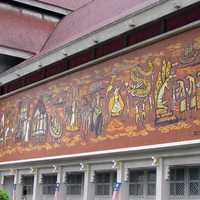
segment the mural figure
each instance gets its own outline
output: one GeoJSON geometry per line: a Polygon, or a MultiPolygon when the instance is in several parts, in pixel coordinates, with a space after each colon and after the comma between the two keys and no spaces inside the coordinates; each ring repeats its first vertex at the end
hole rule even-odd
{"type": "Polygon", "coordinates": [[[28,103],[20,102],[19,105],[19,109],[17,125],[16,130],[16,138],[17,140],[21,140],[27,142],[29,141],[30,127],[29,110],[29,105],[28,103]]]}
{"type": "Polygon", "coordinates": [[[39,98],[39,99],[36,105],[33,113],[32,122],[32,135],[35,136],[41,136],[46,134],[48,129],[48,114],[47,114],[45,105],[42,99],[43,98],[39,98]]]}
{"type": "Polygon", "coordinates": [[[128,85],[128,90],[130,94],[134,97],[145,98],[150,94],[151,90],[151,82],[148,77],[150,77],[152,74],[153,70],[153,66],[152,62],[149,61],[147,65],[147,70],[144,70],[140,67],[136,66],[132,68],[131,77],[132,84],[128,85]]]}
{"type": "Polygon", "coordinates": [[[119,116],[122,112],[124,108],[124,103],[120,94],[120,90],[119,88],[115,88],[113,95],[110,97],[109,102],[109,111],[112,117],[113,116],[119,116]]]}
{"type": "Polygon", "coordinates": [[[179,80],[177,81],[178,85],[178,88],[176,90],[176,99],[179,103],[179,113],[183,118],[185,114],[185,113],[187,110],[187,103],[186,90],[185,85],[183,80],[179,80]]]}
{"type": "Polygon", "coordinates": [[[196,88],[197,102],[197,109],[200,109],[200,72],[197,72],[196,77],[197,75],[197,80],[198,80],[196,84],[196,88]]]}
{"type": "Polygon", "coordinates": [[[197,103],[196,90],[196,85],[195,78],[190,75],[189,74],[186,78],[187,81],[188,79],[189,83],[189,87],[187,89],[187,93],[189,97],[189,109],[191,110],[195,109],[195,111],[197,107],[197,103]]]}
{"type": "Polygon", "coordinates": [[[92,118],[92,109],[91,102],[87,99],[91,97],[83,97],[81,107],[80,118],[81,116],[81,136],[84,138],[86,138],[86,134],[87,136],[91,128],[92,118]]]}
{"type": "Polygon", "coordinates": [[[190,64],[194,64],[194,63],[197,59],[200,52],[199,49],[195,43],[194,42],[190,44],[185,47],[182,54],[180,58],[180,62],[185,65],[190,64]]]}
{"type": "Polygon", "coordinates": [[[49,122],[50,132],[53,137],[58,138],[62,136],[62,124],[59,116],[57,115],[59,114],[53,114],[55,115],[51,116],[49,122]]]}
{"type": "Polygon", "coordinates": [[[170,101],[167,99],[165,99],[168,94],[168,97],[173,96],[173,90],[170,92],[169,82],[176,76],[172,74],[172,70],[173,66],[172,66],[171,62],[164,60],[162,66],[161,70],[158,74],[155,90],[155,97],[156,115],[156,123],[166,122],[166,121],[170,122],[177,121],[177,119],[173,116],[173,112],[170,108],[170,101]]]}
{"type": "Polygon", "coordinates": [[[148,69],[144,70],[140,67],[137,66],[132,68],[131,75],[131,81],[130,83],[126,83],[125,85],[127,88],[129,94],[134,98],[135,104],[135,118],[136,124],[138,127],[141,126],[143,127],[144,122],[146,118],[146,111],[149,110],[149,112],[152,108],[151,90],[151,79],[153,72],[153,65],[151,61],[150,60],[147,64],[147,68],[148,69]],[[147,106],[147,102],[148,100],[148,104],[147,106]],[[147,107],[148,109],[145,108],[147,107]]]}
{"type": "Polygon", "coordinates": [[[0,128],[0,144],[3,144],[4,143],[5,131],[5,117],[4,113],[1,113],[0,128]]]}
{"type": "Polygon", "coordinates": [[[95,132],[96,136],[98,136],[102,133],[103,125],[103,119],[102,106],[100,100],[101,102],[101,98],[99,94],[97,94],[96,98],[96,102],[93,103],[92,116],[91,127],[91,131],[94,132],[95,132]]]}
{"type": "Polygon", "coordinates": [[[69,109],[70,110],[65,110],[66,112],[66,117],[67,121],[66,130],[71,131],[75,131],[79,130],[78,123],[78,106],[76,101],[74,99],[71,106],[69,109]]]}

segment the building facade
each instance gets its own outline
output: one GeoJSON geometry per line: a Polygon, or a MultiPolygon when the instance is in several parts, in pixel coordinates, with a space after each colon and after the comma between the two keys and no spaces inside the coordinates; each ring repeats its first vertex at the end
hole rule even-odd
{"type": "MultiPolygon", "coordinates": [[[[200,198],[200,152],[199,148],[200,136],[200,52],[199,1],[145,1],[141,3],[125,1],[124,5],[116,5],[114,0],[109,3],[101,3],[97,0],[93,2],[86,1],[84,6],[72,10],[64,8],[54,12],[67,12],[63,18],[57,13],[56,18],[61,22],[55,25],[54,31],[46,41],[40,52],[33,55],[26,60],[2,73],[0,77],[1,86],[0,109],[0,187],[8,192],[11,199],[16,194],[16,199],[39,200],[53,199],[57,190],[59,200],[112,200],[113,186],[116,182],[121,184],[119,195],[119,200],[176,200],[180,199],[193,200],[200,198]],[[73,20],[77,21],[87,13],[91,17],[98,6],[101,12],[108,6],[113,6],[113,10],[109,8],[102,17],[91,20],[85,18],[85,22],[77,25],[73,20]],[[72,30],[66,31],[67,38],[64,32],[66,26],[75,23],[72,30]],[[112,20],[108,17],[112,10],[112,20]],[[94,9],[90,14],[89,9],[94,9]],[[123,16],[118,11],[123,11],[123,16]]],[[[41,3],[45,9],[50,9],[45,2],[41,3]]]]}

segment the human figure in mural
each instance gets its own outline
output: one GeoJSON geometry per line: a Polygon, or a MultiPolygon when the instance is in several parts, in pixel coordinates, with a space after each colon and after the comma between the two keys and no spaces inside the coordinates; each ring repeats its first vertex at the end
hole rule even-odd
{"type": "Polygon", "coordinates": [[[118,87],[114,89],[114,91],[109,100],[109,111],[111,116],[119,116],[122,112],[124,108],[124,103],[121,96],[120,92],[120,88],[118,87]]]}
{"type": "Polygon", "coordinates": [[[177,121],[177,119],[174,115],[174,110],[173,110],[171,105],[173,96],[173,90],[172,83],[170,86],[170,82],[174,82],[175,75],[173,73],[173,66],[171,62],[164,59],[162,65],[161,70],[158,74],[156,83],[155,92],[155,96],[156,116],[156,123],[175,122],[177,121]],[[171,98],[170,100],[165,97],[171,98]]]}
{"type": "Polygon", "coordinates": [[[75,131],[79,130],[78,121],[78,102],[75,100],[73,100],[70,107],[67,108],[66,106],[65,111],[65,115],[67,123],[66,128],[66,130],[71,131],[75,131]]]}
{"type": "Polygon", "coordinates": [[[200,72],[197,72],[196,75],[197,79],[196,88],[197,102],[197,109],[200,109],[200,72]]]}
{"type": "Polygon", "coordinates": [[[102,111],[101,98],[99,94],[97,94],[96,97],[93,102],[92,107],[92,113],[91,117],[92,115],[91,126],[91,131],[95,133],[97,137],[98,136],[102,133],[103,127],[103,115],[102,111]]]}
{"type": "Polygon", "coordinates": [[[188,44],[187,45],[183,50],[182,55],[180,57],[180,63],[186,65],[191,65],[196,64],[194,63],[198,61],[199,53],[200,53],[198,45],[193,41],[192,43],[188,44]]]}
{"type": "Polygon", "coordinates": [[[18,107],[19,107],[18,117],[16,131],[16,137],[17,141],[20,140],[18,141],[23,141],[27,142],[29,141],[30,127],[29,110],[29,105],[28,103],[20,102],[18,107]]]}
{"type": "Polygon", "coordinates": [[[131,82],[124,83],[127,88],[129,95],[130,93],[133,99],[134,99],[135,105],[135,122],[138,127],[143,127],[145,119],[146,119],[146,114],[147,110],[150,111],[151,111],[152,107],[151,88],[151,79],[154,67],[151,61],[148,61],[147,64],[147,69],[145,70],[141,69],[143,68],[139,66],[132,67],[131,74],[131,82]]]}
{"type": "Polygon", "coordinates": [[[92,117],[92,108],[91,97],[89,96],[84,96],[86,97],[82,97],[80,112],[81,122],[81,134],[82,138],[86,139],[86,135],[87,137],[91,129],[92,117]]]}
{"type": "Polygon", "coordinates": [[[1,113],[0,124],[0,144],[3,144],[4,143],[5,131],[5,117],[4,113],[1,113]]]}
{"type": "Polygon", "coordinates": [[[189,107],[192,111],[192,109],[196,109],[197,104],[196,93],[196,85],[195,78],[193,76],[189,75],[186,77],[186,80],[190,81],[189,82],[189,87],[187,89],[187,93],[189,97],[189,107]]]}
{"type": "Polygon", "coordinates": [[[61,137],[62,133],[62,125],[61,120],[58,114],[59,113],[54,112],[54,114],[50,116],[49,125],[51,135],[55,138],[57,138],[61,137]]]}
{"type": "Polygon", "coordinates": [[[48,128],[48,116],[45,105],[42,99],[42,97],[40,97],[34,109],[32,119],[32,125],[31,129],[32,133],[32,136],[40,136],[38,137],[46,135],[48,128]]]}
{"type": "Polygon", "coordinates": [[[185,113],[187,110],[187,100],[186,91],[185,84],[183,80],[177,80],[178,88],[176,90],[176,99],[179,103],[179,109],[178,109],[181,119],[185,119],[185,113]]]}

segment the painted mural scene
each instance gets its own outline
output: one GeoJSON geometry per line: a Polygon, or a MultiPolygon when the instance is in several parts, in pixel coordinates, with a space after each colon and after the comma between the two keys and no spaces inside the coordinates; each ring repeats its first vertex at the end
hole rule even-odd
{"type": "Polygon", "coordinates": [[[50,0],[0,0],[0,200],[196,200],[200,199],[200,11],[200,0],[50,0]]]}
{"type": "MultiPolygon", "coordinates": [[[[64,154],[69,153],[86,152],[90,146],[94,150],[101,150],[102,147],[106,149],[129,146],[135,146],[148,144],[161,143],[171,140],[178,141],[180,137],[191,138],[199,137],[200,131],[200,119],[198,118],[200,109],[200,39],[199,35],[188,42],[184,42],[182,38],[184,34],[168,40],[167,40],[129,54],[123,55],[118,58],[93,66],[88,69],[65,76],[32,89],[4,99],[1,102],[1,115],[0,126],[1,136],[0,140],[2,149],[1,158],[8,158],[17,152],[20,156],[28,155],[33,152],[40,156],[40,152],[46,154],[56,149],[64,154]],[[122,146],[121,141],[126,144],[122,146]],[[145,142],[144,138],[149,138],[145,142]]],[[[194,33],[199,33],[199,29],[195,29],[194,33]]],[[[192,35],[192,31],[184,35],[192,35]]]]}

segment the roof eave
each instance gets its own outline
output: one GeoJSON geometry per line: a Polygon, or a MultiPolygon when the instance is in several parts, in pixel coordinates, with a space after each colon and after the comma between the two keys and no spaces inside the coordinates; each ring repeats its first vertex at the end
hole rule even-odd
{"type": "Polygon", "coordinates": [[[18,78],[16,75],[16,73],[22,76],[26,75],[37,70],[49,65],[63,59],[67,56],[70,56],[77,53],[96,45],[96,40],[100,43],[115,37],[132,29],[133,29],[133,23],[135,28],[143,25],[167,15],[172,13],[178,9],[187,7],[191,5],[199,2],[199,0],[189,0],[191,1],[185,0],[180,1],[168,0],[162,0],[148,6],[147,6],[141,10],[133,13],[101,28],[71,42],[66,44],[46,53],[36,57],[30,63],[24,62],[12,68],[6,72],[2,73],[0,77],[0,83],[5,84],[18,78]]]}

